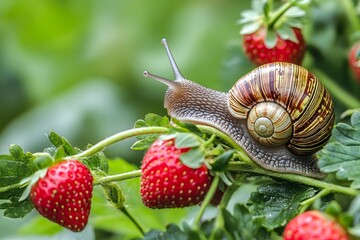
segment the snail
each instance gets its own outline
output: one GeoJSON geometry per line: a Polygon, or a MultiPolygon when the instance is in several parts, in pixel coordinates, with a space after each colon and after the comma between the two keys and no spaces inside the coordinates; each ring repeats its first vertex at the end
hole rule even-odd
{"type": "Polygon", "coordinates": [[[162,82],[168,86],[165,96],[164,105],[170,116],[182,121],[211,126],[223,132],[241,147],[250,156],[252,160],[263,168],[282,173],[293,173],[316,178],[324,177],[317,166],[317,158],[315,154],[330,138],[334,122],[334,111],[331,96],[315,76],[302,67],[291,63],[277,62],[266,64],[258,67],[239,79],[227,93],[207,88],[184,78],[176,64],[165,38],[161,40],[165,48],[176,79],[175,81],[163,78],[145,71],[144,76],[162,82]]]}

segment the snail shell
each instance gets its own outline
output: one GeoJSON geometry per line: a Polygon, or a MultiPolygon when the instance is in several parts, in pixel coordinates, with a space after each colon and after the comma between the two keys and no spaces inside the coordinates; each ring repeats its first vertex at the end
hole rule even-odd
{"type": "Polygon", "coordinates": [[[258,164],[264,168],[279,172],[299,174],[317,178],[325,177],[317,168],[317,157],[313,153],[319,150],[329,139],[334,121],[334,112],[331,97],[315,76],[302,67],[289,63],[272,63],[260,66],[239,79],[228,93],[210,89],[184,78],[177,66],[170,51],[165,39],[161,40],[165,46],[176,80],[172,81],[152,74],[145,71],[144,76],[158,80],[168,86],[165,96],[164,105],[169,115],[182,121],[187,121],[196,124],[208,125],[218,129],[230,137],[258,164]]]}
{"type": "Polygon", "coordinates": [[[334,120],[334,110],[332,104],[331,96],[316,77],[304,68],[293,64],[276,62],[261,66],[257,68],[237,81],[229,92],[229,111],[235,117],[242,119],[247,119],[247,125],[251,136],[261,143],[266,146],[286,144],[290,151],[298,155],[309,155],[318,151],[330,138],[334,120]]]}

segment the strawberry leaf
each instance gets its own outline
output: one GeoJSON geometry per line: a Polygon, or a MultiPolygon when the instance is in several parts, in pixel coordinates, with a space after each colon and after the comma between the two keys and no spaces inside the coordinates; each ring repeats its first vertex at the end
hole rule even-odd
{"type": "Polygon", "coordinates": [[[337,178],[343,180],[348,180],[352,182],[350,187],[358,189],[360,188],[360,174],[359,176],[360,168],[360,112],[355,112],[351,117],[350,125],[343,123],[338,123],[333,130],[333,134],[332,135],[335,141],[331,143],[327,144],[321,152],[320,156],[319,163],[320,170],[326,173],[335,173],[337,178]]]}
{"type": "Polygon", "coordinates": [[[257,21],[253,22],[251,22],[243,24],[242,29],[241,27],[240,34],[243,35],[250,34],[255,32],[260,28],[261,24],[261,22],[257,21]]]}
{"type": "Polygon", "coordinates": [[[33,206],[29,198],[23,201],[19,201],[19,198],[17,197],[11,197],[10,200],[10,202],[7,202],[0,204],[0,209],[5,209],[4,214],[5,217],[14,218],[21,218],[27,215],[33,208],[33,206]]]}
{"type": "Polygon", "coordinates": [[[285,24],[284,23],[281,27],[276,30],[277,34],[281,37],[280,38],[285,40],[289,40],[293,42],[297,43],[299,42],[292,28],[285,24]]]}
{"type": "Polygon", "coordinates": [[[284,15],[290,18],[299,18],[305,16],[306,12],[302,9],[296,6],[292,6],[294,7],[289,8],[284,15]]]}
{"type": "Polygon", "coordinates": [[[145,119],[144,119],[147,126],[167,126],[169,123],[169,119],[165,116],[163,117],[159,115],[152,113],[148,113],[145,117],[145,119]]]}
{"type": "Polygon", "coordinates": [[[225,170],[229,162],[229,161],[232,157],[235,151],[236,150],[230,150],[228,151],[223,153],[216,157],[212,163],[210,163],[212,170],[217,171],[221,171],[225,170]]]}
{"type": "Polygon", "coordinates": [[[239,239],[243,240],[252,239],[264,239],[262,240],[271,239],[269,234],[266,229],[261,226],[262,218],[255,218],[245,206],[240,204],[234,205],[233,215],[225,209],[222,209],[222,213],[224,218],[225,231],[226,231],[234,237],[234,239],[239,239]]]}
{"type": "Polygon", "coordinates": [[[311,197],[315,195],[316,190],[312,188],[292,183],[276,183],[260,186],[257,191],[252,193],[248,202],[250,209],[254,214],[255,218],[264,219],[262,224],[266,229],[271,230],[285,225],[289,219],[293,218],[296,215],[301,202],[302,201],[311,197]]]}
{"type": "Polygon", "coordinates": [[[184,153],[180,155],[180,159],[182,163],[190,168],[191,168],[195,169],[200,167],[204,162],[205,158],[205,151],[200,147],[195,147],[197,148],[193,148],[187,152],[184,153]]]}
{"type": "Polygon", "coordinates": [[[145,234],[143,240],[155,240],[153,239],[159,240],[176,239],[181,240],[185,240],[189,239],[188,236],[188,234],[182,231],[178,226],[174,224],[171,224],[166,227],[166,231],[164,232],[163,232],[159,230],[152,230],[145,234]]]}
{"type": "Polygon", "coordinates": [[[179,149],[183,148],[187,148],[198,147],[201,143],[198,137],[195,135],[191,133],[177,133],[175,139],[175,147],[179,149]]]}
{"type": "MultiPolygon", "coordinates": [[[[33,174],[37,170],[32,160],[32,154],[28,153],[24,153],[21,147],[17,145],[11,145],[9,150],[12,155],[0,155],[0,187],[7,187],[7,186],[19,183],[22,179],[27,177],[33,174]]],[[[15,188],[17,189],[12,189],[4,192],[0,192],[0,199],[8,199],[11,197],[20,197],[22,193],[23,189],[15,188]]]]}
{"type": "Polygon", "coordinates": [[[277,37],[276,33],[273,29],[269,29],[266,34],[265,42],[265,46],[270,49],[275,47],[277,42],[277,37]]]}

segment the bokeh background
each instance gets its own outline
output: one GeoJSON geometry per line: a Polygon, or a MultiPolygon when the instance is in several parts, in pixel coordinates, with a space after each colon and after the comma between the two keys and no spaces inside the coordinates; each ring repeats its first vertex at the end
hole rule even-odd
{"type": "MultiPolygon", "coordinates": [[[[46,134],[52,130],[67,138],[73,145],[83,148],[89,143],[93,144],[110,135],[131,128],[134,122],[150,111],[164,116],[167,112],[163,107],[163,97],[166,87],[159,83],[143,77],[143,71],[148,70],[158,75],[173,79],[172,72],[160,39],[166,38],[184,76],[210,88],[227,91],[236,80],[254,67],[243,55],[237,21],[242,10],[250,7],[250,1],[228,0],[167,1],[161,0],[144,1],[136,0],[33,0],[0,0],[0,153],[7,154],[10,143],[20,144],[26,151],[37,152],[49,146],[46,134]]],[[[360,107],[360,86],[351,75],[347,63],[347,53],[359,29],[354,0],[314,0],[305,20],[304,34],[309,48],[303,65],[321,76],[332,89],[337,116],[349,108],[360,107]]],[[[116,144],[105,150],[108,157],[120,157],[138,165],[143,154],[129,149],[134,140],[116,144]]],[[[0,217],[0,238],[20,239],[21,229],[35,214],[20,220],[11,220],[0,217]]]]}

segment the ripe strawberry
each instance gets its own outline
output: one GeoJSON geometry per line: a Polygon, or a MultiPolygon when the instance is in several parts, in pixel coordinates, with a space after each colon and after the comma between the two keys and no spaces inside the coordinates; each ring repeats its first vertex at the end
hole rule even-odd
{"type": "Polygon", "coordinates": [[[339,224],[324,213],[315,210],[311,210],[303,213],[294,218],[289,222],[285,228],[283,236],[285,240],[310,240],[314,239],[339,240],[348,240],[348,237],[345,231],[339,224]]]}
{"type": "Polygon", "coordinates": [[[45,176],[45,177],[39,179],[37,183],[32,186],[30,197],[32,202],[39,213],[50,220],[58,224],[75,232],[83,231],[88,221],[88,217],[90,212],[91,201],[93,185],[92,186],[93,178],[88,168],[80,162],[76,160],[60,161],[49,168],[45,176]]]}
{"type": "Polygon", "coordinates": [[[306,3],[300,3],[296,1],[286,1],[283,5],[276,9],[272,9],[273,4],[272,4],[267,1],[253,1],[253,9],[243,11],[239,22],[242,26],[240,33],[243,37],[243,49],[250,61],[259,66],[260,65],[272,62],[288,62],[300,65],[302,62],[306,48],[301,29],[302,25],[301,19],[305,14],[304,8],[306,7],[306,3]]]}
{"type": "Polygon", "coordinates": [[[354,76],[359,82],[360,84],[360,42],[358,42],[354,44],[350,50],[348,56],[348,60],[350,67],[351,71],[353,72],[354,76]]]}
{"type": "Polygon", "coordinates": [[[292,41],[287,39],[282,39],[278,34],[277,37],[276,44],[274,47],[270,48],[267,47],[265,42],[266,34],[267,30],[263,27],[254,32],[249,34],[244,35],[243,40],[243,46],[245,53],[252,62],[258,66],[266,63],[275,62],[288,62],[300,65],[303,59],[305,52],[305,43],[300,29],[296,28],[292,29],[296,37],[297,42],[292,41]]]}
{"type": "Polygon", "coordinates": [[[185,148],[177,149],[174,144],[174,139],[169,140],[158,140],[154,142],[145,155],[143,159],[141,168],[142,172],[141,183],[141,197],[143,202],[147,207],[154,208],[172,208],[183,207],[198,204],[203,200],[210,186],[212,179],[205,164],[196,169],[191,168],[183,164],[180,160],[180,154],[190,151],[190,148],[185,148]]]}

